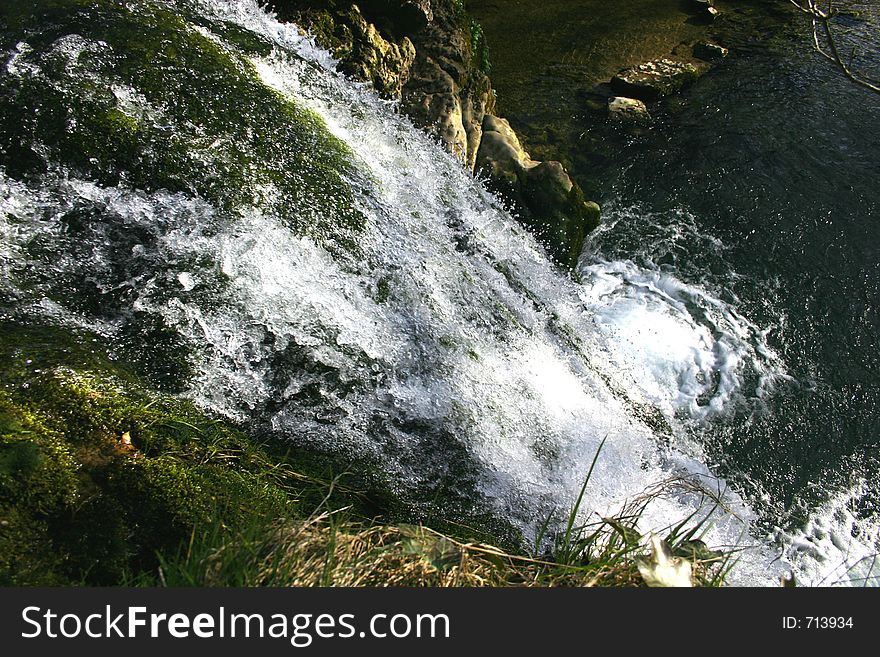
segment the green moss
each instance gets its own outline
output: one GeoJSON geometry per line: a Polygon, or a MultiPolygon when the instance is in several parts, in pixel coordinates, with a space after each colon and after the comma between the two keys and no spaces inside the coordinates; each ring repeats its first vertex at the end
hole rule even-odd
{"type": "Polygon", "coordinates": [[[233,46],[241,52],[249,55],[264,56],[270,55],[274,46],[262,36],[244,29],[237,24],[226,21],[209,21],[200,16],[192,16],[193,23],[209,30],[215,34],[225,42],[233,46]]]}
{"type": "MultiPolygon", "coordinates": [[[[186,401],[149,392],[86,337],[77,338],[55,329],[3,325],[0,334],[0,440],[0,584],[113,584],[156,567],[158,553],[174,553],[200,527],[216,522],[232,531],[257,519],[297,518],[310,514],[325,496],[329,485],[318,463],[296,464],[272,447],[260,443],[227,424],[207,417],[186,401]],[[121,439],[126,433],[130,446],[121,439]]],[[[345,504],[358,504],[357,498],[346,497],[345,504]]]]}
{"type": "Polygon", "coordinates": [[[386,276],[379,279],[376,283],[376,287],[374,297],[375,303],[386,303],[389,299],[391,295],[391,282],[390,278],[386,276]]]}
{"type": "Polygon", "coordinates": [[[579,185],[574,184],[568,194],[567,204],[564,246],[560,249],[558,256],[562,264],[572,271],[576,268],[583,246],[586,235],[596,229],[600,223],[600,208],[596,203],[585,199],[583,192],[579,185]]]}
{"type": "MultiPolygon", "coordinates": [[[[229,212],[256,205],[279,215],[294,231],[350,247],[366,218],[355,209],[346,177],[353,175],[348,147],[331,135],[320,118],[263,84],[245,54],[267,54],[272,48],[259,37],[224,23],[209,27],[225,41],[219,42],[187,21],[186,3],[145,2],[136,5],[70,0],[37,0],[25,9],[20,6],[0,8],[2,47],[15,54],[17,74],[4,76],[0,82],[0,163],[13,177],[24,178],[59,165],[107,186],[124,183],[146,190],[166,189],[201,196],[229,212]],[[279,194],[264,193],[274,187],[279,194]]],[[[192,17],[203,29],[206,20],[192,17]]]]}
{"type": "Polygon", "coordinates": [[[468,13],[465,0],[450,0],[460,28],[464,34],[469,35],[470,49],[472,60],[472,66],[486,74],[490,73],[491,67],[487,42],[481,25],[468,13]]]}
{"type": "Polygon", "coordinates": [[[491,73],[491,62],[490,64],[488,45],[482,27],[476,20],[471,19],[470,23],[471,49],[479,69],[486,74],[491,73]]]}
{"type": "Polygon", "coordinates": [[[341,60],[350,56],[354,47],[354,38],[350,26],[344,22],[348,17],[350,21],[349,14],[344,13],[335,15],[328,10],[310,10],[298,16],[298,18],[315,38],[316,42],[333,53],[335,57],[341,60]]]}
{"type": "Polygon", "coordinates": [[[15,497],[42,514],[60,504],[71,504],[76,498],[76,466],[69,449],[60,436],[48,429],[39,418],[18,408],[6,393],[0,392],[0,490],[4,497],[15,497]]]}

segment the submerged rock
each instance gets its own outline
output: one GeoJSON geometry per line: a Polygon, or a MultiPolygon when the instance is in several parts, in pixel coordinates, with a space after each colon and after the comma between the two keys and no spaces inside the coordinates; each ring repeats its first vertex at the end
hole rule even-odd
{"type": "Polygon", "coordinates": [[[665,58],[643,63],[623,70],[614,77],[611,82],[612,88],[624,95],[647,101],[652,101],[675,92],[699,78],[707,70],[707,65],[678,61],[665,58]]]}
{"type": "Polygon", "coordinates": [[[692,2],[700,16],[709,20],[714,20],[720,13],[718,9],[714,5],[714,0],[692,0],[692,2]]]}
{"type": "Polygon", "coordinates": [[[610,119],[615,122],[645,124],[651,122],[651,116],[644,102],[637,99],[622,97],[611,97],[608,102],[608,111],[610,119]]]}
{"type": "Polygon", "coordinates": [[[693,56],[706,61],[715,61],[725,58],[729,52],[727,48],[711,42],[703,41],[695,44],[693,48],[693,56]]]}

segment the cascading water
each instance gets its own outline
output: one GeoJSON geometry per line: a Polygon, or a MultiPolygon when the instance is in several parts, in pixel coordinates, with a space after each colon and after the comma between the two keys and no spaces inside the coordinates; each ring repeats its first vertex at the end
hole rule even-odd
{"type": "MultiPolygon", "coordinates": [[[[298,226],[334,224],[318,182],[313,195],[290,199],[275,178],[223,180],[223,157],[205,158],[205,171],[224,185],[247,185],[247,198],[230,208],[225,198],[166,189],[147,191],[127,179],[101,184],[59,164],[27,179],[0,171],[3,297],[10,312],[95,331],[116,345],[136,340],[143,325],[162,325],[190,350],[192,370],[181,392],[206,409],[303,445],[344,454],[367,465],[418,514],[430,514],[437,498],[450,518],[489,510],[512,522],[528,539],[548,514],[571,507],[600,444],[604,443],[582,506],[584,517],[613,514],[626,502],[674,477],[689,477],[723,496],[725,509],[697,511],[714,517],[704,538],[710,546],[747,546],[732,576],[733,583],[775,583],[786,568],[777,553],[798,538],[773,546],[747,504],[711,473],[693,433],[739,404],[759,406],[762,396],[787,374],[758,328],[709,291],[681,283],[673,272],[592,256],[584,261],[580,284],[559,273],[529,234],[451,157],[369,90],[334,73],[332,59],[290,25],[281,24],[251,0],[206,3],[182,3],[200,19],[185,26],[251,69],[264,86],[317,115],[348,152],[341,179],[351,195],[348,215],[362,218],[352,232],[311,234],[298,226]],[[244,55],[227,33],[231,25],[270,46],[244,55]]],[[[29,56],[32,47],[23,42],[4,55],[4,76],[25,81],[42,77],[41,62],[62,61],[68,74],[113,97],[122,115],[157,126],[172,125],[168,111],[93,64],[112,55],[112,46],[76,34],[55,39],[42,61],[29,56]]],[[[661,530],[686,518],[706,501],[699,493],[674,489],[652,501],[640,520],[640,530],[661,530]]],[[[243,144],[218,139],[203,152],[235,153],[243,144]]],[[[126,11],[151,11],[149,2],[126,11]]],[[[304,155],[321,160],[320,150],[304,155]]]]}

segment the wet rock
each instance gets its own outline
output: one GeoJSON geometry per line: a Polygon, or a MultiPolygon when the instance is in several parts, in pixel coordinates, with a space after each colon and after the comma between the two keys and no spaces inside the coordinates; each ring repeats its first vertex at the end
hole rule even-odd
{"type": "Polygon", "coordinates": [[[574,268],[581,251],[585,235],[599,225],[600,208],[596,203],[586,200],[581,189],[569,176],[562,165],[555,161],[541,162],[531,159],[507,121],[487,114],[483,122],[483,134],[476,160],[476,170],[489,178],[489,184],[513,202],[519,211],[521,220],[544,244],[554,259],[565,267],[574,268]]]}
{"type": "Polygon", "coordinates": [[[418,95],[408,103],[407,112],[416,122],[426,128],[438,138],[445,149],[453,154],[464,163],[468,163],[468,136],[465,128],[460,98],[453,87],[447,92],[418,95]]]}
{"type": "Polygon", "coordinates": [[[360,0],[358,3],[365,16],[381,30],[388,32],[398,38],[405,36],[411,36],[421,30],[434,19],[430,0],[360,0]]]}
{"type": "Polygon", "coordinates": [[[692,7],[699,17],[710,21],[715,19],[720,13],[718,9],[714,5],[714,0],[691,0],[692,7]]]}
{"type": "Polygon", "coordinates": [[[493,111],[495,99],[486,71],[487,59],[482,33],[455,0],[429,0],[433,19],[419,32],[412,37],[417,51],[410,78],[403,89],[401,106],[417,125],[436,135],[445,148],[457,156],[469,169],[473,169],[482,135],[482,123],[485,115],[493,111]]]}
{"type": "Polygon", "coordinates": [[[494,109],[494,96],[487,73],[488,60],[485,41],[477,24],[466,13],[460,0],[361,0],[356,4],[343,0],[269,0],[282,19],[294,22],[312,33],[320,45],[329,49],[339,61],[340,70],[372,84],[383,97],[401,100],[401,109],[418,125],[433,135],[468,168],[473,169],[482,134],[483,116],[494,109]]]}
{"type": "Polygon", "coordinates": [[[340,70],[347,74],[371,81],[374,88],[382,95],[388,97],[396,97],[400,95],[404,83],[407,79],[416,54],[414,45],[407,36],[396,43],[385,39],[372,23],[367,22],[357,5],[353,5],[348,14],[351,37],[349,53],[340,63],[340,70]]]}
{"type": "Polygon", "coordinates": [[[646,124],[651,122],[651,116],[644,102],[637,99],[622,97],[613,97],[609,99],[607,107],[610,119],[616,122],[634,124],[646,124]]]}
{"type": "Polygon", "coordinates": [[[429,56],[421,56],[402,93],[402,107],[415,124],[435,135],[446,149],[460,159],[468,168],[473,169],[481,136],[481,124],[487,107],[495,104],[487,78],[483,85],[462,86],[461,77],[452,75],[446,68],[429,56]]]}
{"type": "Polygon", "coordinates": [[[476,160],[476,169],[498,183],[505,183],[513,187],[517,185],[525,169],[536,166],[538,162],[531,159],[522,146],[517,136],[510,126],[508,121],[491,115],[485,115],[482,127],[482,137],[476,160]]]}
{"type": "Polygon", "coordinates": [[[411,67],[415,58],[415,47],[407,36],[395,37],[389,32],[383,32],[363,14],[359,6],[351,3],[341,7],[332,6],[319,0],[276,0],[272,6],[282,19],[292,21],[312,34],[320,45],[328,49],[339,61],[339,69],[346,74],[371,83],[380,95],[387,98],[399,98],[404,83],[409,77],[411,67]]]}
{"type": "Polygon", "coordinates": [[[522,202],[526,210],[522,218],[525,225],[542,241],[552,258],[565,267],[574,270],[583,247],[585,236],[599,225],[601,211],[597,203],[586,200],[580,187],[572,181],[560,163],[553,161],[546,161],[526,170],[522,190],[522,202]]]}
{"type": "Polygon", "coordinates": [[[717,44],[705,41],[696,43],[693,48],[693,53],[694,57],[707,61],[716,61],[725,58],[728,54],[728,49],[717,44]]]}
{"type": "Polygon", "coordinates": [[[645,101],[653,101],[677,91],[700,77],[707,69],[709,65],[684,62],[665,58],[644,63],[623,70],[614,77],[611,82],[611,87],[621,95],[645,101]]]}

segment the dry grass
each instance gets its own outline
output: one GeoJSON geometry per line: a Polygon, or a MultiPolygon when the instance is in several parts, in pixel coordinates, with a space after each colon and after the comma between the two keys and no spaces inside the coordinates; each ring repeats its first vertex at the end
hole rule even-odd
{"type": "MultiPolygon", "coordinates": [[[[644,546],[615,547],[616,530],[607,524],[592,544],[606,543],[591,560],[586,558],[579,564],[567,564],[512,554],[487,544],[461,542],[425,527],[410,525],[364,525],[341,519],[330,513],[322,513],[300,522],[284,521],[256,539],[229,535],[223,541],[210,540],[208,550],[192,549],[174,560],[163,560],[158,583],[166,585],[230,586],[439,587],[631,587],[644,586],[636,561],[645,552],[644,546]]],[[[694,558],[695,573],[709,573],[713,564],[694,558]]],[[[698,584],[713,584],[711,577],[698,577],[698,584]]]]}
{"type": "Polygon", "coordinates": [[[599,517],[584,524],[576,524],[584,491],[564,518],[549,517],[535,543],[542,552],[530,555],[514,554],[484,543],[465,542],[423,526],[380,524],[359,519],[348,508],[329,510],[330,492],[312,515],[304,519],[270,519],[254,516],[247,526],[233,530],[221,523],[199,530],[176,556],[159,555],[160,566],[156,574],[137,577],[134,584],[185,586],[487,587],[630,587],[646,585],[638,568],[650,561],[649,539],[635,528],[651,500],[666,496],[698,496],[700,510],[674,526],[654,529],[666,544],[670,557],[690,561],[695,585],[721,586],[737,552],[728,545],[724,554],[709,549],[702,540],[716,508],[723,505],[721,493],[706,490],[698,481],[676,477],[656,485],[625,504],[613,517],[599,517]],[[551,535],[543,534],[551,525],[556,528],[551,535]]]}
{"type": "Polygon", "coordinates": [[[283,526],[275,531],[271,540],[274,546],[266,565],[266,574],[278,570],[276,561],[283,563],[281,570],[289,575],[288,584],[298,586],[436,586],[441,587],[501,585],[500,569],[479,552],[424,528],[413,526],[393,526],[349,527],[341,531],[330,522],[328,514],[323,514],[297,526],[283,526]]]}
{"type": "Polygon", "coordinates": [[[345,524],[344,530],[332,514],[324,513],[298,523],[287,522],[275,527],[256,545],[244,545],[240,539],[225,541],[205,555],[188,555],[182,560],[163,564],[162,581],[169,585],[191,583],[203,586],[228,586],[230,566],[241,562],[242,551],[250,552],[248,585],[263,586],[412,587],[587,586],[640,586],[643,582],[633,562],[599,566],[569,566],[507,553],[490,545],[475,543],[463,543],[425,527],[412,525],[384,526],[380,525],[364,526],[345,524]],[[194,581],[180,582],[181,569],[201,573],[194,581]]]}

